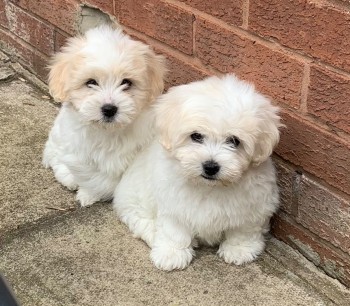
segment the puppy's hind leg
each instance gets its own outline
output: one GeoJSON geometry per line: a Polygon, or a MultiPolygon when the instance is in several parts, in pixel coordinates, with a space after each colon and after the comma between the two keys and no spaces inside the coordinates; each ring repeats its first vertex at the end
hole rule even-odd
{"type": "Polygon", "coordinates": [[[106,173],[100,172],[95,168],[87,165],[79,165],[79,167],[75,165],[73,169],[78,182],[79,188],[76,199],[80,202],[80,205],[84,207],[89,206],[97,202],[102,201],[109,201],[113,199],[113,192],[118,183],[120,179],[119,177],[110,176],[106,173]]]}
{"type": "Polygon", "coordinates": [[[129,198],[128,200],[128,204],[121,207],[118,205],[119,199],[115,199],[114,206],[122,222],[126,224],[129,228],[135,238],[139,238],[146,242],[148,246],[152,248],[154,243],[154,239],[156,228],[155,221],[156,223],[156,210],[151,208],[146,207],[142,205],[142,201],[133,200],[129,198]]]}
{"type": "Polygon", "coordinates": [[[77,190],[78,186],[73,175],[68,168],[68,167],[63,164],[57,164],[53,166],[52,167],[56,180],[66,187],[70,190],[77,190]]]}
{"type": "Polygon", "coordinates": [[[75,190],[79,187],[78,186],[74,177],[72,173],[66,165],[60,161],[56,154],[58,154],[54,148],[54,147],[50,141],[48,141],[45,146],[42,163],[45,168],[47,168],[51,167],[54,172],[54,173],[56,180],[66,187],[70,190],[75,190]]]}
{"type": "MultiPolygon", "coordinates": [[[[81,206],[84,207],[90,206],[96,202],[101,201],[108,201],[112,200],[113,196],[113,192],[120,179],[119,177],[111,177],[104,173],[99,172],[94,174],[92,171],[90,176],[83,175],[79,175],[79,188],[76,199],[80,202],[81,206]]],[[[90,173],[87,170],[86,173],[90,173]]]]}

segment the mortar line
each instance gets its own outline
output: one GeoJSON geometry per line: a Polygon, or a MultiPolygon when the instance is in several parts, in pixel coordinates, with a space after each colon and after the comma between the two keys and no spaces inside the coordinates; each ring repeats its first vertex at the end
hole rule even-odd
{"type": "Polygon", "coordinates": [[[179,7],[187,11],[189,13],[197,15],[195,16],[209,21],[214,24],[219,26],[226,30],[238,35],[245,37],[251,40],[256,41],[262,45],[269,48],[269,49],[281,52],[283,54],[300,62],[314,62],[321,66],[326,67],[332,71],[343,75],[350,78],[350,72],[347,71],[340,68],[327,63],[322,60],[302,53],[296,49],[289,48],[281,44],[277,41],[270,37],[262,37],[239,26],[234,25],[230,25],[223,21],[213,16],[193,8],[186,4],[178,2],[174,0],[162,0],[165,2],[177,7],[179,7]]]}
{"type": "Polygon", "coordinates": [[[302,81],[301,88],[300,106],[300,110],[302,114],[307,114],[307,103],[308,93],[310,82],[310,64],[307,62],[306,61],[304,68],[302,81]]]}
{"type": "MultiPolygon", "coordinates": [[[[0,25],[0,33],[2,32],[9,36],[17,43],[28,49],[32,52],[36,54],[41,56],[47,60],[49,57],[49,56],[43,53],[27,42],[25,41],[21,38],[14,34],[9,30],[5,28],[0,25]]],[[[21,56],[20,56],[16,54],[11,54],[17,57],[22,59],[21,56]]],[[[0,44],[1,43],[6,45],[7,43],[5,41],[1,42],[0,40],[0,44]]],[[[8,49],[12,49],[11,47],[8,49]]]]}
{"type": "Polygon", "coordinates": [[[197,57],[196,46],[196,39],[197,23],[196,17],[193,13],[192,31],[192,51],[193,57],[197,57]]]}
{"type": "Polygon", "coordinates": [[[309,236],[314,239],[314,240],[319,241],[326,247],[330,249],[338,255],[341,259],[346,259],[344,258],[349,257],[349,254],[344,251],[330,242],[326,240],[319,236],[303,225],[296,221],[296,219],[291,217],[288,213],[281,211],[279,212],[281,216],[285,219],[291,223],[300,230],[304,231],[309,236]]]}
{"type": "MultiPolygon", "coordinates": [[[[224,73],[213,68],[209,66],[205,66],[198,58],[187,55],[178,50],[173,48],[165,43],[149,36],[143,33],[137,31],[131,28],[124,26],[125,30],[131,34],[143,40],[149,44],[154,46],[160,49],[160,51],[165,52],[174,56],[178,59],[188,64],[192,65],[199,70],[208,74],[223,75],[224,73]]],[[[298,110],[289,108],[289,105],[285,104],[281,102],[281,106],[283,106],[283,109],[311,122],[317,124],[317,126],[323,129],[328,133],[330,133],[335,136],[341,140],[346,139],[344,140],[350,141],[350,136],[344,132],[336,128],[331,128],[327,125],[319,120],[314,118],[310,115],[306,115],[298,110]]],[[[303,64],[310,64],[309,61],[303,64]]]]}
{"type": "Polygon", "coordinates": [[[249,0],[245,0],[242,5],[242,27],[243,29],[248,30],[249,26],[249,4],[250,6],[249,0]]]}
{"type": "Polygon", "coordinates": [[[309,172],[302,167],[294,164],[290,161],[286,159],[282,156],[277,154],[278,153],[273,152],[273,159],[274,159],[281,163],[286,167],[292,172],[296,172],[299,171],[302,173],[300,174],[305,176],[319,185],[320,185],[335,195],[344,199],[347,201],[350,201],[350,194],[348,194],[341,190],[331,185],[323,179],[309,172]]]}
{"type": "Polygon", "coordinates": [[[162,51],[173,56],[187,64],[195,66],[198,69],[208,74],[222,75],[223,73],[211,67],[203,65],[203,63],[197,58],[184,53],[170,46],[165,43],[147,35],[131,28],[123,25],[126,32],[139,38],[144,40],[148,44],[158,48],[162,51]]]}

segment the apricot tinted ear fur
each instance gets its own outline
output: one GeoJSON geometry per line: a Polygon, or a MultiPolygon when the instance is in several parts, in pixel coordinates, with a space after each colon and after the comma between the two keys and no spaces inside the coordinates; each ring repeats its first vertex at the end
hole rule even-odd
{"type": "Polygon", "coordinates": [[[50,93],[54,99],[58,102],[62,102],[66,100],[68,96],[69,86],[69,82],[73,68],[80,60],[81,56],[79,53],[79,51],[82,47],[85,38],[79,37],[69,38],[66,45],[62,49],[62,51],[54,55],[49,66],[50,71],[49,74],[49,87],[50,93]]]}
{"type": "Polygon", "coordinates": [[[278,114],[278,108],[272,105],[268,102],[261,107],[259,119],[260,120],[259,127],[260,133],[258,137],[253,156],[253,160],[252,160],[255,165],[258,165],[263,162],[272,154],[273,150],[278,143],[280,137],[279,128],[285,126],[280,123],[280,118],[278,114]]]}
{"type": "Polygon", "coordinates": [[[165,94],[161,95],[158,99],[155,107],[156,115],[156,125],[160,135],[160,142],[165,149],[169,151],[172,150],[174,143],[174,137],[177,133],[178,119],[179,104],[176,88],[172,88],[165,94]]]}
{"type": "Polygon", "coordinates": [[[146,53],[146,57],[148,69],[149,84],[151,92],[150,102],[151,101],[152,101],[162,93],[164,89],[164,77],[166,72],[165,63],[165,59],[164,57],[160,55],[156,55],[149,47],[146,53]]]}

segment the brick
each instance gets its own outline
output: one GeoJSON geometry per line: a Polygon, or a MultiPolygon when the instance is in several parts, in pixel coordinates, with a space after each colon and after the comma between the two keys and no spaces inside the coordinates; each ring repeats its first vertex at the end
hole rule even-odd
{"type": "Polygon", "coordinates": [[[62,30],[72,35],[76,34],[77,30],[77,25],[80,19],[80,8],[78,0],[16,0],[12,0],[12,2],[19,6],[48,21],[62,30]]]}
{"type": "Polygon", "coordinates": [[[319,58],[329,63],[345,69],[350,70],[350,40],[346,38],[350,37],[350,10],[338,8],[326,2],[305,0],[256,0],[250,1],[249,22],[249,29],[263,36],[275,38],[282,44],[294,49],[300,50],[305,53],[314,57],[319,58]]]}
{"type": "Polygon", "coordinates": [[[0,47],[6,49],[13,54],[18,56],[22,65],[35,73],[39,78],[45,82],[47,81],[47,65],[48,61],[47,57],[36,52],[29,46],[28,46],[22,41],[17,37],[11,34],[0,29],[0,34],[1,38],[0,43],[0,47]]]}
{"type": "Polygon", "coordinates": [[[315,116],[330,126],[338,128],[350,134],[350,103],[349,99],[350,95],[350,77],[346,77],[321,68],[316,66],[312,66],[310,72],[310,81],[308,98],[307,103],[307,109],[309,113],[315,116]]]}
{"type": "Polygon", "coordinates": [[[279,239],[290,245],[297,250],[316,265],[323,269],[326,273],[342,282],[345,286],[350,286],[350,257],[337,251],[335,248],[332,248],[323,243],[322,239],[321,239],[316,236],[309,233],[308,231],[294,223],[292,220],[285,216],[281,215],[273,217],[272,233],[279,239]]]}
{"type": "Polygon", "coordinates": [[[172,86],[176,86],[181,84],[185,84],[193,81],[200,80],[208,76],[208,74],[195,66],[188,63],[184,62],[173,56],[163,52],[167,59],[167,64],[168,72],[165,79],[166,89],[172,86]]]}
{"type": "Polygon", "coordinates": [[[57,31],[55,31],[55,39],[54,46],[55,52],[59,51],[61,48],[65,43],[68,37],[68,36],[65,35],[57,31]]]}
{"type": "Polygon", "coordinates": [[[241,26],[243,21],[242,14],[243,16],[243,4],[244,0],[233,1],[231,0],[212,1],[194,0],[179,0],[182,2],[200,11],[204,12],[224,21],[225,22],[231,25],[241,26]]]}
{"type": "Polygon", "coordinates": [[[192,54],[192,44],[193,36],[192,32],[193,16],[192,14],[182,9],[162,1],[154,0],[124,0],[120,2],[120,10],[119,19],[122,24],[130,27],[158,40],[159,40],[187,54],[192,54]]]}
{"type": "Polygon", "coordinates": [[[275,159],[274,162],[276,170],[278,187],[279,187],[280,201],[280,209],[289,214],[293,214],[296,210],[294,197],[293,191],[294,187],[293,187],[295,179],[298,175],[295,171],[278,160],[275,159]]]}
{"type": "Polygon", "coordinates": [[[90,5],[101,10],[106,13],[113,15],[114,15],[114,11],[113,0],[84,0],[82,2],[88,5],[90,5]]]}
{"type": "Polygon", "coordinates": [[[349,200],[343,198],[333,193],[326,188],[306,177],[302,176],[299,192],[298,211],[298,216],[297,221],[305,227],[319,236],[346,252],[350,255],[350,204],[349,200]]]}
{"type": "Polygon", "coordinates": [[[38,50],[48,55],[52,54],[54,50],[54,44],[53,37],[54,33],[53,28],[35,18],[16,6],[8,2],[7,9],[7,14],[9,22],[10,31],[14,34],[30,44],[38,50]]]}
{"type": "Polygon", "coordinates": [[[330,184],[346,193],[350,194],[349,185],[350,187],[350,159],[346,157],[349,156],[350,144],[336,136],[327,132],[305,119],[282,110],[281,114],[283,119],[283,123],[288,127],[281,130],[281,139],[276,151],[276,153],[297,166],[301,167],[306,171],[322,179],[330,184]]]}
{"type": "Polygon", "coordinates": [[[120,1],[114,1],[114,16],[116,16],[119,21],[120,11],[120,1]]]}
{"type": "Polygon", "coordinates": [[[0,0],[0,25],[6,28],[8,28],[8,20],[6,15],[5,6],[5,0],[0,0]]]}
{"type": "MultiPolygon", "coordinates": [[[[168,51],[158,45],[153,45],[152,47],[155,52],[162,55],[166,57],[166,62],[167,72],[165,78],[165,88],[166,90],[172,86],[176,86],[181,84],[185,84],[194,81],[202,79],[209,75],[208,73],[199,68],[192,64],[188,61],[184,61],[180,59],[173,54],[168,49],[168,51]]],[[[130,31],[126,28],[126,33],[132,37],[133,39],[141,41],[146,44],[152,45],[152,41],[149,39],[145,39],[145,37],[136,32],[130,31]]]]}
{"type": "Polygon", "coordinates": [[[246,80],[254,82],[257,88],[265,94],[273,97],[276,101],[284,103],[295,108],[299,108],[300,98],[301,82],[303,74],[303,64],[275,50],[269,48],[256,41],[247,38],[206,20],[199,18],[197,20],[195,40],[197,55],[205,65],[209,65],[223,72],[234,72],[242,78],[246,80]]]}

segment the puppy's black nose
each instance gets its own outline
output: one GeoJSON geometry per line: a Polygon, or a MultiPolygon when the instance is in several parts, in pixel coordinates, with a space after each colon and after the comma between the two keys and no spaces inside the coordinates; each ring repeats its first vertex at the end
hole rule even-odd
{"type": "Polygon", "coordinates": [[[117,106],[110,104],[106,104],[104,105],[103,105],[101,109],[102,113],[105,117],[110,118],[114,116],[117,112],[118,110],[117,106]]]}
{"type": "Polygon", "coordinates": [[[203,168],[205,174],[209,176],[212,176],[218,173],[220,169],[220,167],[218,163],[214,161],[210,160],[212,161],[206,161],[206,162],[202,164],[203,168]]]}

